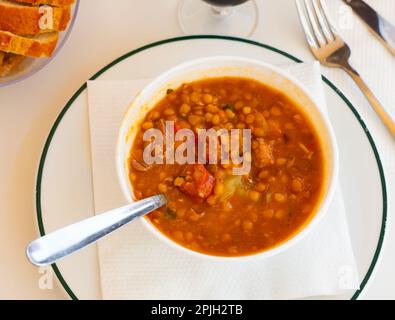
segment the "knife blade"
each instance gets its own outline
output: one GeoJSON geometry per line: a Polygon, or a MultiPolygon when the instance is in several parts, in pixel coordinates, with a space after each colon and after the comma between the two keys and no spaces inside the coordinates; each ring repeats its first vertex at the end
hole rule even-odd
{"type": "Polygon", "coordinates": [[[370,30],[390,52],[395,56],[395,27],[372,8],[368,4],[361,0],[343,0],[346,4],[350,6],[357,15],[366,23],[370,30]]]}

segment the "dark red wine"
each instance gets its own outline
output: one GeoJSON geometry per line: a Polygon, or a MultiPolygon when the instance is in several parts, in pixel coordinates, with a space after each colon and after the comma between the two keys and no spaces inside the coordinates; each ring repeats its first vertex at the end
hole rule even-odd
{"type": "Polygon", "coordinates": [[[202,0],[205,2],[209,3],[210,5],[219,6],[235,6],[246,2],[250,0],[202,0]]]}

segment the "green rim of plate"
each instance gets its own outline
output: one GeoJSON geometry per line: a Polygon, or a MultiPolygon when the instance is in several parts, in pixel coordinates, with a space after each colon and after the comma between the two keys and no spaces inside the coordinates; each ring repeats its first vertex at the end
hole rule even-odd
{"type": "MultiPolygon", "coordinates": [[[[365,133],[373,150],[377,163],[381,180],[383,204],[382,220],[379,239],[377,245],[374,255],[367,272],[360,285],[360,289],[356,290],[351,299],[356,300],[365,287],[371,276],[378,260],[380,254],[384,239],[387,217],[387,191],[384,171],[378,151],[373,139],[365,123],[355,108],[340,90],[331,82],[326,77],[322,76],[323,81],[338,94],[347,105],[359,122],[365,133]]],[[[297,63],[301,63],[303,61],[288,53],[274,47],[254,41],[246,39],[234,37],[213,35],[195,35],[189,36],[171,38],[151,43],[129,52],[116,59],[93,75],[89,80],[94,80],[113,66],[127,58],[147,49],[169,43],[174,42],[196,39],[217,39],[235,41],[246,43],[264,48],[282,55],[297,63]]],[[[42,178],[46,157],[53,137],[63,117],[76,99],[88,86],[85,82],[75,93],[63,108],[52,127],[45,143],[40,160],[37,177],[36,188],[36,207],[39,230],[41,236],[45,235],[44,223],[42,218],[41,197],[41,188],[42,178]]],[[[79,299],[66,282],[56,264],[51,264],[54,272],[64,289],[74,301],[79,299]]]]}

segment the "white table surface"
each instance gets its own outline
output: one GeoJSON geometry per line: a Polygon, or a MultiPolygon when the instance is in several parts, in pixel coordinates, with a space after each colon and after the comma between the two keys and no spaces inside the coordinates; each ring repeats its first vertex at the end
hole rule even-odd
{"type": "MultiPolygon", "coordinates": [[[[176,8],[177,0],[82,0],[79,13],[74,30],[64,48],[50,65],[28,80],[0,90],[0,228],[0,299],[65,299],[63,291],[55,285],[52,290],[43,290],[39,288],[38,282],[41,275],[38,270],[27,262],[24,251],[26,244],[37,236],[34,203],[34,191],[37,165],[46,138],[54,120],[69,98],[91,75],[118,56],[145,44],[161,39],[183,35],[177,23],[176,8]]],[[[324,69],[324,73],[339,86],[355,105],[370,129],[375,140],[383,163],[387,181],[389,204],[385,242],[376,270],[360,298],[375,299],[395,299],[395,226],[392,214],[392,202],[395,198],[395,144],[352,82],[339,70],[324,69]]],[[[395,115],[395,59],[374,39],[366,35],[366,40],[360,41],[367,31],[357,19],[352,30],[344,30],[344,35],[350,37],[354,63],[388,110],[395,115]]],[[[307,48],[296,14],[293,0],[258,0],[261,15],[259,27],[253,39],[285,50],[305,60],[313,59],[307,48]]],[[[369,3],[395,24],[395,0],[368,0],[369,3]]]]}

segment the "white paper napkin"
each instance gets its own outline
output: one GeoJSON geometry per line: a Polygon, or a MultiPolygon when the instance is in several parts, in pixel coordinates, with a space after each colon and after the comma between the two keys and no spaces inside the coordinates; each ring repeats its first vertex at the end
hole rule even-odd
{"type": "MultiPolygon", "coordinates": [[[[284,252],[265,261],[228,263],[208,261],[193,257],[169,247],[154,236],[138,221],[129,225],[100,241],[98,247],[102,293],[104,299],[291,299],[323,295],[334,295],[359,288],[358,274],[352,250],[340,188],[338,188],[335,197],[327,215],[317,228],[295,246],[284,252]]],[[[95,212],[99,213],[111,208],[123,205],[125,201],[119,188],[115,166],[115,146],[118,128],[125,112],[132,99],[148,80],[133,80],[129,81],[88,81],[89,116],[90,121],[94,198],[95,212]]],[[[282,66],[289,72],[305,84],[320,102],[320,106],[326,108],[319,63],[282,66]]]]}

